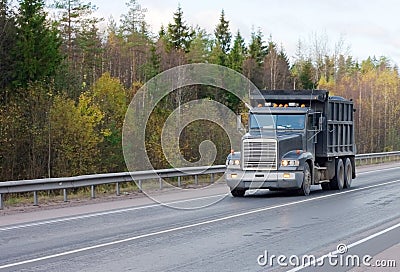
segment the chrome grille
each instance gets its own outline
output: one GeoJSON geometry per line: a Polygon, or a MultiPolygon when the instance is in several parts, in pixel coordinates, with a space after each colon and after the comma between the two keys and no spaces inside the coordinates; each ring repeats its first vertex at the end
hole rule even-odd
{"type": "Polygon", "coordinates": [[[267,139],[248,139],[243,141],[243,146],[242,151],[243,149],[243,170],[277,170],[277,143],[275,140],[267,139]]]}

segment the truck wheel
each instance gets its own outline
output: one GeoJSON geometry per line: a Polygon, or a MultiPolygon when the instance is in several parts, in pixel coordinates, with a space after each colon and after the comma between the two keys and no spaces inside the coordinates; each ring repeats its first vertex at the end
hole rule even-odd
{"type": "Polygon", "coordinates": [[[345,170],[344,179],[344,188],[349,188],[351,187],[352,179],[352,166],[351,162],[349,158],[346,158],[345,161],[344,172],[345,170]]]}
{"type": "Polygon", "coordinates": [[[235,197],[244,197],[245,193],[245,190],[243,189],[232,189],[231,192],[232,196],[235,197]]]}
{"type": "Polygon", "coordinates": [[[331,189],[340,190],[342,190],[344,186],[344,173],[345,173],[344,169],[343,160],[341,159],[337,159],[336,163],[335,172],[335,177],[331,180],[330,181],[330,185],[331,189]]]}
{"type": "Polygon", "coordinates": [[[309,165],[308,163],[305,163],[304,170],[303,169],[304,173],[303,181],[301,186],[302,187],[298,189],[298,194],[301,195],[306,196],[310,194],[311,186],[311,182],[312,178],[309,165]]]}

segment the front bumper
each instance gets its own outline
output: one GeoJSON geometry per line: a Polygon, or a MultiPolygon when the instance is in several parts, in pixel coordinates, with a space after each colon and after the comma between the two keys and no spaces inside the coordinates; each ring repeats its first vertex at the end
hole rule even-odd
{"type": "Polygon", "coordinates": [[[239,169],[230,169],[228,168],[225,173],[225,179],[227,183],[231,190],[235,188],[238,189],[297,189],[301,187],[303,180],[304,175],[303,171],[278,171],[262,171],[264,172],[256,171],[243,171],[239,169]]]}

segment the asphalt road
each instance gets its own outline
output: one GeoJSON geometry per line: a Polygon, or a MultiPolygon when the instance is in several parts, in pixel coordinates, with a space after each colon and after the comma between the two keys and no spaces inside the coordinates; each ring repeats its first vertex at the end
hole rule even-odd
{"type": "MultiPolygon", "coordinates": [[[[400,164],[394,164],[361,169],[350,190],[324,192],[317,185],[308,197],[293,196],[277,192],[262,191],[252,192],[244,198],[234,198],[229,195],[218,202],[205,208],[190,210],[176,209],[157,204],[133,205],[111,210],[106,209],[92,213],[70,215],[62,209],[55,210],[52,217],[32,219],[9,225],[1,222],[11,222],[7,216],[0,216],[0,271],[288,271],[366,271],[398,271],[400,264],[400,164]],[[395,264],[398,269],[378,266],[391,266],[395,264]],[[361,267],[356,262],[358,257],[361,267]]],[[[199,205],[222,197],[217,189],[204,196],[177,202],[184,206],[199,205]]]]}

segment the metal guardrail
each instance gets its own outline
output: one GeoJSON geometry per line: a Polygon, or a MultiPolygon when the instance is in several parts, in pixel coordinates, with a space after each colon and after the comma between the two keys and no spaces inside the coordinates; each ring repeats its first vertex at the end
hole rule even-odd
{"type": "MultiPolygon", "coordinates": [[[[187,168],[169,169],[129,172],[100,174],[76,176],[72,177],[56,178],[25,180],[0,182],[0,209],[4,208],[2,195],[6,194],[15,193],[33,192],[34,205],[38,205],[38,191],[55,190],[63,190],[64,202],[68,201],[67,189],[83,187],[91,187],[91,197],[95,199],[95,186],[107,184],[116,184],[116,194],[120,195],[120,183],[136,181],[140,190],[142,190],[142,181],[152,179],[159,179],[159,188],[163,190],[163,178],[169,178],[178,177],[178,187],[181,187],[181,177],[188,176],[193,176],[197,185],[199,175],[210,175],[210,182],[214,183],[214,174],[225,172],[225,165],[216,165],[214,166],[188,167],[187,168]]],[[[356,159],[361,165],[362,162],[371,163],[387,162],[388,158],[400,159],[400,151],[363,154],[356,155],[356,159]]]]}
{"type": "Polygon", "coordinates": [[[389,152],[371,153],[361,154],[357,154],[356,156],[356,160],[360,165],[365,164],[382,163],[386,161],[397,160],[395,159],[400,159],[400,151],[393,151],[389,152]]]}
{"type": "Polygon", "coordinates": [[[210,174],[210,182],[214,183],[214,174],[225,172],[225,165],[217,165],[215,166],[210,166],[192,167],[172,169],[153,170],[132,172],[113,173],[86,175],[70,177],[26,180],[0,182],[0,209],[4,209],[2,194],[16,193],[33,192],[34,205],[38,205],[38,191],[55,190],[63,190],[64,201],[68,202],[67,189],[83,187],[91,187],[91,197],[95,199],[95,186],[107,184],[116,184],[116,194],[120,195],[120,183],[136,181],[140,190],[142,190],[142,181],[146,180],[155,179],[159,179],[159,188],[163,190],[164,184],[163,178],[169,178],[178,177],[178,187],[181,187],[181,177],[188,176],[193,176],[195,180],[195,184],[198,185],[198,176],[210,174]]]}

